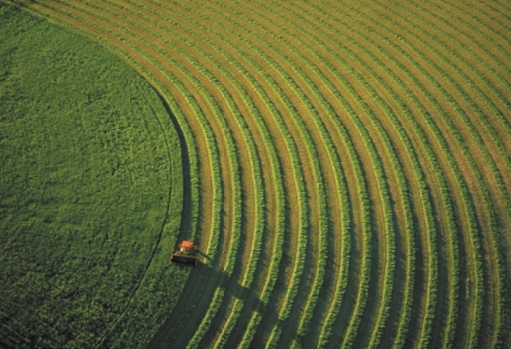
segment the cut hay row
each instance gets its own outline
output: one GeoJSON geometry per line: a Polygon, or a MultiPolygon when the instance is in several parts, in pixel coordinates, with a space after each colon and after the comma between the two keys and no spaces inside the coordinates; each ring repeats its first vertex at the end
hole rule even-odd
{"type": "MultiPolygon", "coordinates": [[[[338,60],[340,59],[338,58],[337,58],[332,61],[338,60]]],[[[330,69],[332,70],[331,67],[330,69]]]]}
{"type": "MultiPolygon", "coordinates": [[[[478,148],[484,150],[482,151],[486,150],[486,148],[482,142],[481,138],[477,135],[475,130],[474,127],[470,128],[470,124],[466,121],[466,125],[468,124],[469,128],[471,131],[471,138],[475,140],[476,140],[476,144],[478,144],[478,148]]],[[[478,169],[473,165],[472,164],[472,168],[474,172],[476,177],[480,175],[477,174],[478,169]]],[[[475,150],[473,151],[464,150],[465,153],[469,155],[471,154],[475,154],[475,150]]],[[[453,130],[458,130],[455,126],[451,124],[450,128],[453,130]]],[[[480,179],[479,177],[479,183],[484,183],[484,182],[481,177],[480,179]]],[[[465,138],[460,135],[459,134],[458,139],[459,140],[465,138]]],[[[463,145],[459,143],[457,145],[463,149],[463,145]]],[[[473,160],[468,160],[473,164],[474,164],[474,160],[472,159],[473,160]]],[[[497,178],[499,177],[498,172],[495,174],[497,178]]],[[[489,204],[487,200],[485,206],[489,204]]],[[[452,103],[455,100],[451,100],[452,103]]],[[[488,159],[488,153],[486,158],[488,159]]],[[[452,85],[456,86],[454,83],[452,85]]],[[[491,209],[488,211],[492,211],[491,209]]],[[[498,286],[499,282],[497,282],[498,286]]]]}
{"type": "MultiPolygon", "coordinates": [[[[503,145],[494,128],[489,125],[486,118],[480,128],[471,123],[478,123],[482,120],[470,117],[474,112],[481,113],[482,108],[488,105],[496,116],[502,113],[497,109],[497,105],[493,104],[491,100],[494,95],[485,93],[479,86],[484,86],[483,79],[477,81],[482,74],[478,69],[469,69],[469,63],[459,55],[453,54],[453,58],[450,64],[452,70],[456,72],[452,76],[464,78],[458,84],[452,83],[459,95],[458,99],[467,103],[467,107],[460,106],[460,110],[466,109],[459,114],[463,124],[457,128],[462,132],[457,137],[471,167],[474,179],[474,183],[469,182],[471,188],[476,188],[480,191],[485,208],[484,215],[479,221],[490,223],[485,229],[491,237],[491,244],[484,248],[490,251],[493,260],[488,267],[488,273],[495,276],[488,276],[494,279],[496,295],[490,298],[495,299],[495,336],[492,340],[492,345],[497,345],[502,342],[504,325],[502,319],[507,307],[505,303],[506,296],[503,285],[503,281],[505,277],[505,266],[496,225],[497,218],[494,213],[495,209],[492,201],[499,197],[491,198],[491,188],[501,189],[492,194],[496,196],[504,195],[504,200],[509,201],[502,175],[494,159],[502,156],[508,157],[508,153],[502,153],[503,145]],[[470,137],[475,141],[464,145],[461,141],[470,137]],[[486,129],[491,132],[489,136],[483,136],[479,133],[486,129]],[[492,143],[497,143],[497,151],[490,151],[492,143]],[[468,91],[476,92],[476,96],[468,96],[468,91]],[[475,77],[469,79],[468,74],[475,72],[475,77]],[[469,134],[463,133],[463,126],[468,130],[469,134]],[[489,166],[490,170],[481,171],[485,166],[489,166]],[[466,86],[470,87],[469,91],[462,89],[466,86]],[[455,58],[459,58],[460,62],[454,62],[455,58]],[[469,148],[473,143],[474,147],[469,148]],[[488,176],[484,174],[490,172],[488,176]]],[[[464,47],[455,36],[450,35],[451,40],[458,43],[460,47],[464,47]]],[[[498,128],[505,128],[500,124],[498,128]]],[[[474,346],[481,345],[476,342],[474,346]]]]}
{"type": "MultiPolygon", "coordinates": [[[[509,152],[498,133],[504,130],[508,135],[511,130],[506,122],[493,125],[491,121],[501,120],[504,98],[498,89],[491,89],[491,94],[485,93],[493,84],[488,85],[488,78],[484,78],[484,72],[477,68],[469,69],[473,64],[463,57],[463,51],[459,53],[452,51],[450,57],[441,56],[455,73],[450,75],[454,78],[462,79],[462,81],[452,81],[451,85],[455,87],[457,93],[454,97],[457,101],[462,101],[460,108],[461,112],[459,117],[463,120],[463,123],[477,141],[478,146],[471,149],[471,153],[476,154],[483,152],[483,157],[480,162],[488,162],[492,167],[493,174],[497,183],[496,188],[504,189],[503,176],[499,171],[509,171],[504,167],[499,170],[497,166],[502,166],[510,162],[502,162],[494,160],[503,157],[509,159],[509,152]],[[474,117],[485,109],[498,118],[482,119],[474,117]],[[494,98],[497,93],[498,101],[494,98]]],[[[485,71],[496,71],[493,67],[488,64],[492,60],[476,56],[476,52],[484,52],[479,48],[469,48],[456,37],[454,33],[446,37],[460,47],[465,48],[470,54],[470,58],[484,66],[485,71]]],[[[434,16],[430,25],[441,28],[447,33],[455,29],[444,20],[439,21],[434,13],[427,13],[434,16]]],[[[437,43],[442,47],[446,47],[450,44],[440,38],[437,43]]],[[[498,60],[494,63],[497,67],[507,64],[498,60]]],[[[477,43],[477,32],[472,35],[474,39],[471,43],[477,43]]],[[[490,175],[486,181],[495,180],[490,175]]],[[[501,195],[506,193],[505,189],[501,191],[501,195]]]]}
{"type": "MultiPolygon", "coordinates": [[[[374,61],[378,62],[378,60],[375,55],[370,52],[366,51],[362,53],[364,54],[357,57],[354,57],[354,59],[363,61],[362,57],[366,56],[371,57],[374,61]]],[[[420,201],[427,200],[428,195],[426,191],[426,196],[423,192],[422,196],[424,198],[420,201]]],[[[383,80],[380,79],[378,80],[380,84],[383,83],[382,87],[383,86],[385,86],[385,83],[383,80]]],[[[390,91],[393,89],[389,87],[391,86],[386,86],[385,92],[386,91],[390,91]]],[[[399,129],[400,129],[399,122],[395,127],[399,129]]],[[[415,152],[413,150],[409,151],[411,155],[415,152]]],[[[394,93],[392,97],[395,98],[397,95],[394,93]]],[[[408,143],[403,141],[404,145],[408,143]]],[[[402,339],[398,342],[402,343],[402,339]]],[[[358,34],[357,37],[360,37],[360,34],[358,34]]],[[[422,205],[419,201],[419,206],[422,205]]],[[[356,42],[355,39],[353,42],[357,43],[356,42]]],[[[403,140],[405,139],[407,138],[403,138],[403,140]]],[[[421,177],[419,174],[419,178],[421,177]]]]}
{"type": "MultiPolygon", "coordinates": [[[[318,291],[320,288],[318,285],[320,282],[322,278],[321,276],[316,276],[314,281],[313,284],[313,289],[317,287],[318,291]]],[[[312,311],[308,311],[308,309],[311,303],[315,302],[313,298],[313,300],[309,302],[308,300],[307,304],[305,314],[310,314],[311,312],[312,311]]],[[[325,237],[325,233],[320,233],[320,240],[324,241],[325,237]]],[[[320,207],[320,213],[321,211],[322,210],[326,210],[326,208],[324,204],[320,207]]],[[[318,275],[322,275],[321,270],[324,270],[324,265],[318,272],[318,275]]],[[[289,78],[286,78],[287,81],[289,81],[289,78]]],[[[310,109],[312,107],[309,107],[309,111],[310,109]]],[[[310,296],[314,297],[314,295],[310,296]]],[[[299,92],[298,92],[296,93],[301,93],[299,92]]],[[[321,222],[320,225],[321,227],[321,222]]]]}
{"type": "MultiPolygon", "coordinates": [[[[511,148],[510,58],[511,40],[505,32],[511,27],[510,7],[504,1],[488,4],[402,3],[370,2],[276,3],[269,1],[215,1],[111,0],[88,2],[71,0],[57,1],[18,2],[32,12],[93,38],[130,63],[160,94],[172,110],[186,142],[189,161],[191,211],[181,233],[194,238],[205,255],[203,265],[191,271],[182,296],[150,343],[150,348],[311,347],[505,347],[510,344],[509,325],[511,222],[510,190],[511,148]]],[[[129,306],[98,341],[98,346],[118,344],[115,334],[129,317],[129,306]]]]}
{"type": "Polygon", "coordinates": [[[493,103],[498,109],[492,108],[493,118],[481,121],[495,123],[494,129],[501,134],[493,140],[498,141],[503,139],[511,132],[509,119],[506,112],[509,103],[506,97],[511,91],[510,81],[505,78],[506,74],[505,67],[510,64],[507,52],[511,47],[511,41],[506,32],[500,32],[491,25],[496,24],[501,30],[505,28],[505,24],[501,20],[488,14],[486,7],[475,4],[472,6],[452,9],[458,12],[455,17],[463,26],[463,31],[452,25],[443,16],[427,11],[451,32],[455,32],[454,38],[465,50],[460,52],[469,56],[471,69],[463,71],[466,74],[474,76],[482,82],[482,86],[486,85],[493,103]],[[491,50],[484,50],[484,42],[499,49],[491,50]]]}
{"type": "MultiPolygon", "coordinates": [[[[239,312],[240,307],[241,303],[237,302],[238,306],[237,304],[238,309],[237,307],[238,310],[236,311],[239,312]]],[[[221,69],[221,68],[220,67],[220,69],[221,69]]],[[[231,326],[232,326],[232,325],[231,324],[231,326]]]]}
{"type": "MultiPolygon", "coordinates": [[[[377,120],[373,118],[373,123],[376,123],[375,127],[378,131],[381,139],[383,139],[388,149],[390,149],[389,153],[395,170],[397,175],[401,183],[405,183],[405,180],[401,171],[401,166],[397,162],[398,160],[394,154],[394,150],[392,145],[389,144],[390,140],[387,134],[382,131],[382,127],[377,120]]],[[[388,314],[384,314],[389,310],[384,311],[383,313],[383,309],[391,307],[388,305],[383,305],[380,309],[380,313],[379,317],[382,319],[379,323],[377,331],[377,335],[371,337],[373,341],[373,345],[379,341],[377,338],[381,337],[381,333],[383,330],[388,314]]],[[[408,221],[406,229],[410,234],[411,231],[411,219],[408,215],[408,221]]],[[[401,185],[401,195],[404,197],[408,195],[404,192],[407,190],[405,185],[401,185]]],[[[388,288],[391,289],[392,288],[391,281],[393,279],[388,279],[384,282],[388,283],[388,288]]],[[[386,292],[387,296],[387,301],[389,301],[391,291],[386,292]]],[[[374,96],[378,95],[374,91],[368,91],[374,96]]],[[[408,199],[403,198],[403,202],[406,203],[408,199]]],[[[410,212],[407,205],[408,209],[404,209],[405,212],[410,212]]],[[[380,106],[384,109],[383,103],[380,103],[380,106]]],[[[318,42],[317,38],[312,40],[315,42],[318,42]]],[[[409,258],[413,258],[413,251],[411,254],[412,256],[409,258]]],[[[412,252],[414,247],[410,247],[412,252]]],[[[373,112],[366,113],[371,115],[373,112]]],[[[310,14],[310,10],[306,12],[310,14]]],[[[393,245],[389,245],[391,249],[393,245]]]]}
{"type": "MultiPolygon", "coordinates": [[[[279,122],[281,130],[283,130],[283,132],[287,133],[286,129],[282,121],[280,122],[279,122]]],[[[305,251],[305,244],[304,244],[301,242],[298,243],[303,247],[301,247],[302,253],[305,251]]],[[[299,280],[297,272],[294,273],[295,280],[299,280]]],[[[300,193],[304,193],[303,189],[300,189],[300,193]]],[[[304,217],[308,216],[305,214],[300,215],[303,217],[304,217]]],[[[302,198],[301,202],[305,202],[305,201],[302,196],[302,198]]],[[[290,290],[290,294],[293,289],[291,286],[290,290]]],[[[289,133],[288,135],[288,139],[289,137],[289,133]]],[[[303,238],[302,241],[304,241],[303,238]]],[[[295,155],[296,157],[296,152],[295,155]]]]}
{"type": "MultiPolygon", "coordinates": [[[[280,260],[282,254],[281,250],[284,236],[283,215],[283,211],[278,215],[280,216],[279,223],[276,230],[278,233],[277,240],[272,252],[272,262],[271,271],[266,281],[264,291],[261,300],[263,304],[267,304],[272,289],[275,284],[279,268],[278,269],[278,264],[280,260]]],[[[265,92],[258,83],[250,78],[251,75],[245,72],[244,77],[249,78],[252,85],[257,92],[257,94],[252,96],[255,100],[261,96],[266,103],[262,105],[273,106],[272,102],[268,100],[265,92]]],[[[252,317],[251,324],[260,322],[260,316],[256,316],[252,317]]],[[[254,328],[250,325],[247,333],[251,333],[250,328],[254,328]]],[[[284,209],[286,205],[282,205],[279,209],[284,209]]],[[[264,127],[266,129],[266,133],[268,133],[268,129],[264,127]]],[[[258,111],[254,116],[259,114],[258,111]]]]}

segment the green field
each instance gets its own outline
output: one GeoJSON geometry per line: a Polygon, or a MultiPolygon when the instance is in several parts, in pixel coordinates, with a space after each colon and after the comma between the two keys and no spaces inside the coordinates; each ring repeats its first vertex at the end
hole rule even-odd
{"type": "Polygon", "coordinates": [[[0,25],[0,147],[1,151],[0,188],[0,300],[0,346],[37,347],[92,347],[104,336],[115,334],[130,337],[129,325],[148,331],[161,323],[182,289],[178,281],[186,279],[186,271],[169,269],[168,259],[180,227],[183,193],[181,152],[178,138],[163,104],[154,90],[128,66],[103,48],[80,36],[2,5],[0,25]],[[144,326],[139,324],[141,316],[151,317],[144,326]],[[137,313],[136,318],[130,318],[133,311],[137,313]]]}
{"type": "Polygon", "coordinates": [[[505,1],[290,1],[108,0],[4,1],[1,26],[2,178],[0,202],[2,290],[0,342],[8,346],[140,348],[505,348],[511,347],[511,155],[511,5],[505,1]],[[168,257],[179,238],[193,238],[203,255],[196,269],[170,265],[168,257]]]}

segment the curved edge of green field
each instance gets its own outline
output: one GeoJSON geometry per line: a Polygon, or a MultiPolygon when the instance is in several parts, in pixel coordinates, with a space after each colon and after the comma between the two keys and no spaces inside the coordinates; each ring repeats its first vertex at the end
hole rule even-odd
{"type": "Polygon", "coordinates": [[[171,264],[169,259],[181,230],[188,224],[186,173],[187,169],[186,148],[169,108],[155,90],[126,63],[90,39],[30,14],[14,6],[0,2],[0,135],[0,255],[2,287],[0,291],[0,347],[127,347],[145,347],[175,304],[190,271],[171,264]]]}

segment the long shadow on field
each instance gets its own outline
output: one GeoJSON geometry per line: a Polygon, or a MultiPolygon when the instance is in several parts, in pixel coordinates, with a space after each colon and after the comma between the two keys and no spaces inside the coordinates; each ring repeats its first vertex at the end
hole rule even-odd
{"type": "Polygon", "coordinates": [[[217,334],[216,326],[220,326],[224,317],[228,316],[226,304],[231,304],[237,299],[241,300],[244,306],[243,313],[261,312],[266,309],[254,290],[243,286],[233,279],[228,277],[224,270],[212,264],[209,256],[199,252],[200,263],[195,267],[188,265],[180,265],[176,267],[189,269],[190,273],[181,295],[170,315],[160,328],[149,344],[148,348],[183,348],[187,345],[199,327],[211,306],[215,294],[218,289],[223,290],[223,302],[215,318],[210,320],[212,332],[204,337],[205,342],[209,343],[213,340],[212,335],[217,334]]]}

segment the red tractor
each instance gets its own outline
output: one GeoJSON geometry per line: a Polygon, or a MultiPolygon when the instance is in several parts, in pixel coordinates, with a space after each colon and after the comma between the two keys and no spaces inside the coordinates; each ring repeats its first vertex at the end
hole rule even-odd
{"type": "Polygon", "coordinates": [[[171,261],[179,263],[191,264],[196,265],[198,261],[197,256],[197,246],[194,245],[192,241],[187,240],[183,240],[178,246],[177,250],[172,256],[171,261]]]}

